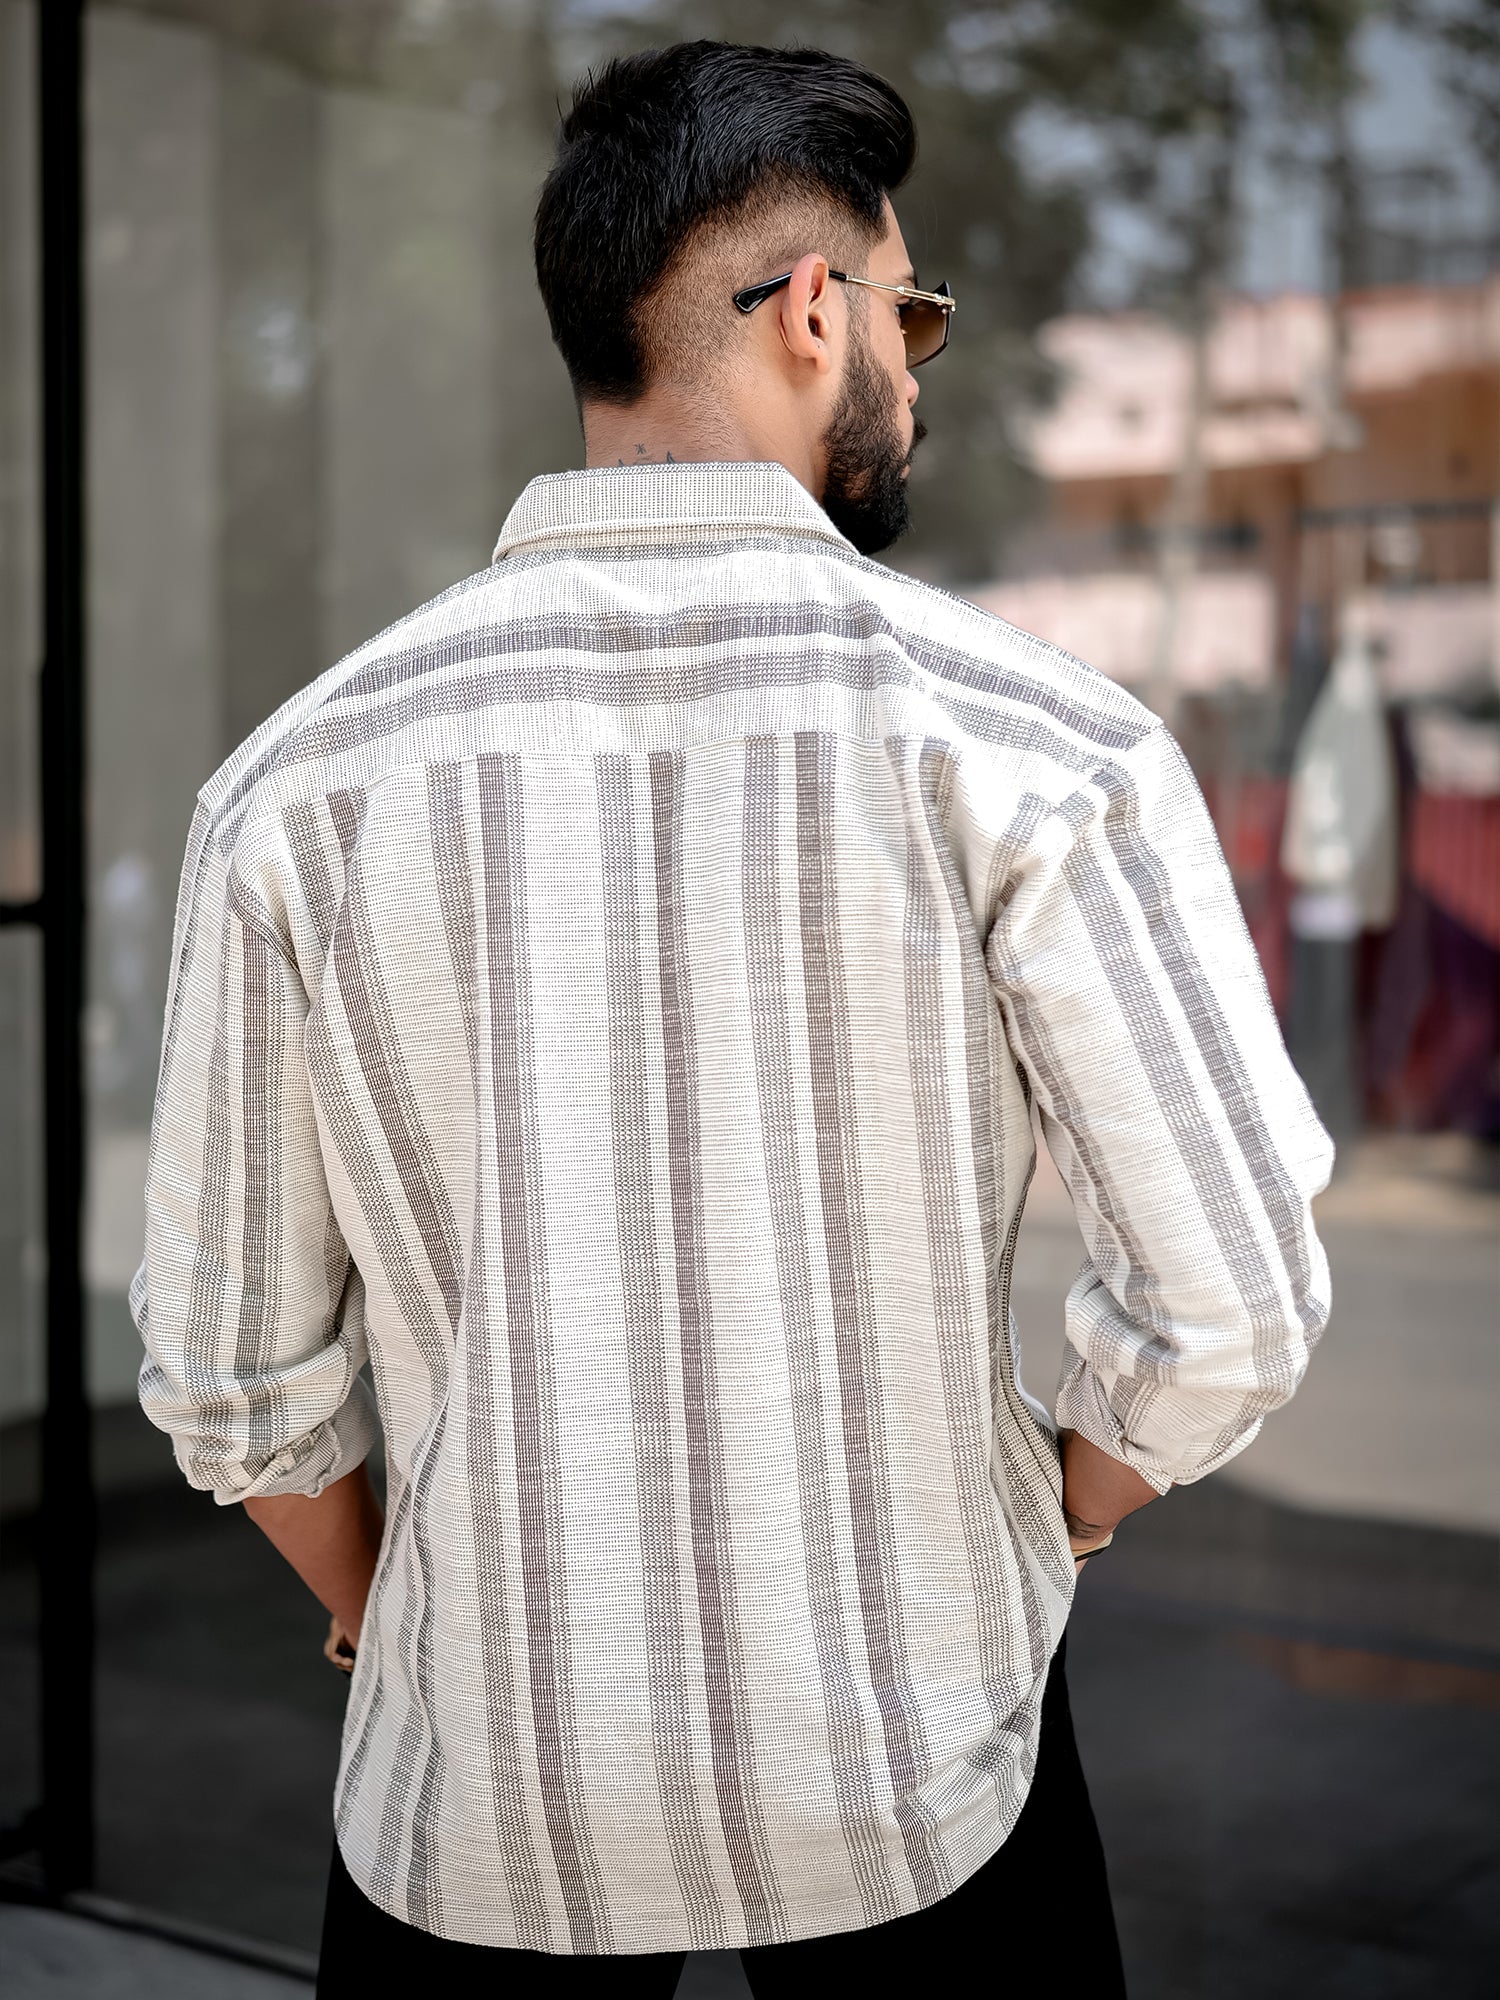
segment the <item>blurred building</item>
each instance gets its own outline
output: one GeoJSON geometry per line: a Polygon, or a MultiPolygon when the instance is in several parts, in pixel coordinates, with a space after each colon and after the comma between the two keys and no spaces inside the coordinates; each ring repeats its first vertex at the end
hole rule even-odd
{"type": "Polygon", "coordinates": [[[1048,501],[999,581],[974,593],[986,607],[1061,644],[1140,693],[1174,723],[1209,795],[1277,1004],[1327,1116],[1346,1132],[1363,1122],[1500,1136],[1496,1062],[1500,921],[1500,274],[1478,284],[1390,287],[1329,299],[1304,293],[1230,300],[1200,337],[1146,314],[1059,319],[1041,337],[1059,388],[1024,440],[1048,501]],[[1368,647],[1387,724],[1395,778],[1388,795],[1400,890],[1378,930],[1298,896],[1282,847],[1296,749],[1340,643],[1358,639],[1368,647]]]}

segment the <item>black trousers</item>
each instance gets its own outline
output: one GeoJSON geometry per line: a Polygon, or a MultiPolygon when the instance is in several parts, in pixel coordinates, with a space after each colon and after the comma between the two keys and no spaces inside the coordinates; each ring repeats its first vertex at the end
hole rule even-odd
{"type": "MultiPolygon", "coordinates": [[[[1049,2000],[1124,2000],[1125,1989],[1101,1844],[1075,1744],[1061,1646],[1049,1674],[1042,1712],[1036,1775],[1024,1809],[1004,1846],[958,1889],[924,1910],[868,1928],[742,1951],[742,1961],[755,2000],[823,2000],[842,1990],[866,1996],[954,1993],[959,1975],[979,1976],[979,1991],[999,1994],[1034,1977],[1049,2000]]],[[[476,1945],[434,1937],[379,1910],[352,1881],[334,1844],[322,1940],[316,2000],[403,2000],[424,1992],[505,1996],[507,2000],[586,2000],[670,2000],[682,1971],[684,1953],[566,1956],[476,1945]]]]}

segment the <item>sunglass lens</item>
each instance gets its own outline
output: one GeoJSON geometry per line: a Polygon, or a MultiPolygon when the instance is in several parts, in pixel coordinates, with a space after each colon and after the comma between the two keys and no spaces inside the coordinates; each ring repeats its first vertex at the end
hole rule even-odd
{"type": "Polygon", "coordinates": [[[908,366],[915,367],[935,357],[947,344],[950,312],[942,307],[914,299],[903,304],[901,316],[908,366]]]}

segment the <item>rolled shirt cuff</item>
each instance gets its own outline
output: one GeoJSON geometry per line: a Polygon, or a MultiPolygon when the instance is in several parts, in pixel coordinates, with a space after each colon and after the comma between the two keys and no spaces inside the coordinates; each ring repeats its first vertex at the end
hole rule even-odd
{"type": "Polygon", "coordinates": [[[379,1433],[379,1421],[373,1397],[363,1376],[356,1373],[345,1401],[332,1416],[284,1446],[251,1478],[242,1467],[237,1469],[244,1483],[231,1489],[215,1486],[214,1497],[217,1505],[234,1505],[250,1498],[294,1494],[314,1499],[328,1486],[358,1467],[368,1455],[379,1433]]]}
{"type": "Polygon", "coordinates": [[[1074,1356],[1060,1383],[1056,1414],[1059,1427],[1074,1430],[1108,1455],[1131,1468],[1160,1495],[1173,1486],[1194,1483],[1230,1461],[1258,1435],[1264,1415],[1246,1408],[1247,1399],[1230,1392],[1157,1390],[1153,1400],[1153,1428],[1163,1433],[1148,1446],[1131,1438],[1109,1400],[1108,1383],[1082,1356],[1074,1356]]]}

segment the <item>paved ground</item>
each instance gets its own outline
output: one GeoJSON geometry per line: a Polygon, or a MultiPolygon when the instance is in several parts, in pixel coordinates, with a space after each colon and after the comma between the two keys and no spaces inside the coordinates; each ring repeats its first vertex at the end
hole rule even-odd
{"type": "MultiPolygon", "coordinates": [[[[236,1963],[181,1945],[129,1933],[83,1918],[40,1909],[0,1905],[0,1977],[8,2000],[140,2000],[308,2000],[311,1982],[236,1963]]],[[[745,2000],[748,1991],[735,1954],[702,1954],[687,1966],[675,2000],[745,2000]]]]}
{"type": "Polygon", "coordinates": [[[284,1977],[77,1917],[39,1909],[0,1905],[0,1978],[9,2000],[163,2000],[285,2000],[308,2000],[309,1983],[284,1977]]]}
{"type": "MultiPolygon", "coordinates": [[[[1238,1468],[1145,1510],[1085,1580],[1069,1639],[1075,1714],[1112,1868],[1133,2000],[1277,2000],[1313,1992],[1333,2000],[1489,2000],[1500,1955],[1500,1874],[1493,1835],[1500,1750],[1500,1626],[1494,1538],[1468,1529],[1493,1515],[1496,1197],[1462,1185],[1440,1157],[1384,1152],[1350,1174],[1324,1205],[1340,1312],[1302,1392],[1238,1468]]],[[[316,1946],[342,1686],[318,1657],[321,1616],[243,1518],[158,1477],[161,1443],[128,1412],[103,1427],[108,1476],[101,1559],[101,1888],[112,1896],[310,1952],[316,1946]],[[207,1774],[228,1811],[201,1808],[207,1774]]],[[[56,1995],[281,1996],[307,1987],[45,1913],[0,1907],[0,1974],[7,2000],[56,1995]]],[[[20,1522],[5,1539],[0,1702],[12,1723],[0,1749],[0,1818],[31,1799],[28,1529],[20,1522]]],[[[1038,1388],[1055,1365],[1059,1298],[1079,1254],[1059,1189],[1043,1183],[1026,1229],[1016,1296],[1038,1388]]],[[[731,1960],[692,1965],[683,1995],[742,1992],[731,1960]]]]}

